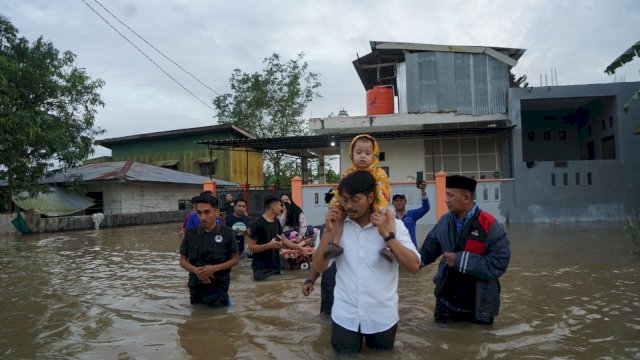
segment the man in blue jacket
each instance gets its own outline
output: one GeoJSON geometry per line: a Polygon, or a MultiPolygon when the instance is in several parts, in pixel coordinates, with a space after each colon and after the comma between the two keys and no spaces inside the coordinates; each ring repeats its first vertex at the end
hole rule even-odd
{"type": "Polygon", "coordinates": [[[500,302],[500,286],[498,278],[506,272],[510,258],[510,245],[503,226],[490,214],[481,210],[473,200],[473,195],[477,181],[467,177],[454,175],[446,178],[446,202],[449,212],[442,216],[434,228],[427,236],[420,250],[422,267],[430,264],[442,255],[437,275],[434,277],[436,302],[434,316],[436,322],[467,321],[484,324],[492,324],[495,316],[498,315],[500,302]]]}
{"type": "Polygon", "coordinates": [[[421,193],[421,207],[416,209],[406,211],[406,198],[404,193],[396,193],[392,198],[392,202],[398,219],[402,220],[409,232],[412,242],[417,249],[416,232],[416,223],[421,218],[430,210],[430,203],[425,191],[426,186],[426,182],[423,181],[419,186],[421,193]]]}

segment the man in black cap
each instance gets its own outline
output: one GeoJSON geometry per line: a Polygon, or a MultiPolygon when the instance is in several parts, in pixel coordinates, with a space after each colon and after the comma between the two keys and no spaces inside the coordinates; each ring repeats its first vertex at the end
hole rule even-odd
{"type": "Polygon", "coordinates": [[[500,285],[498,279],[507,269],[510,258],[510,250],[509,241],[502,225],[490,214],[480,209],[473,199],[476,183],[474,179],[458,175],[453,175],[446,178],[446,202],[449,212],[442,216],[434,228],[427,236],[420,250],[422,267],[430,264],[442,255],[437,275],[434,277],[436,302],[434,316],[436,322],[467,321],[484,324],[492,324],[499,310],[500,285]]]}

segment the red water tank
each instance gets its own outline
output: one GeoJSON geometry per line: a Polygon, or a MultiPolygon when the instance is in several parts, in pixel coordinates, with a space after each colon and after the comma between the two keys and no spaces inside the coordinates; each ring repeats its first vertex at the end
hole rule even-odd
{"type": "Polygon", "coordinates": [[[367,115],[375,115],[394,114],[394,92],[392,86],[375,86],[371,89],[366,92],[367,111],[367,115]]]}

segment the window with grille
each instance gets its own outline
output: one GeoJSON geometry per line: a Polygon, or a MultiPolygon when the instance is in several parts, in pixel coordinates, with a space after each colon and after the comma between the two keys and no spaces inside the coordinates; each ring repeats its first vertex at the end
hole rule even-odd
{"type": "Polygon", "coordinates": [[[200,170],[200,175],[203,176],[215,176],[216,174],[216,167],[217,161],[215,160],[212,162],[202,162],[199,164],[200,170]]]}

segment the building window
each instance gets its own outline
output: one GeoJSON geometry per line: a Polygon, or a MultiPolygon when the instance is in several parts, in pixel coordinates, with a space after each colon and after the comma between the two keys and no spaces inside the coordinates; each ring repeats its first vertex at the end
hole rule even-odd
{"type": "Polygon", "coordinates": [[[389,168],[388,166],[381,166],[383,167],[379,167],[387,174],[387,177],[390,177],[390,173],[389,168]]]}
{"type": "Polygon", "coordinates": [[[560,130],[558,136],[560,141],[561,140],[566,140],[566,131],[562,130],[560,130]]]}
{"type": "Polygon", "coordinates": [[[605,120],[601,120],[602,129],[604,130],[606,129],[606,125],[605,120]]]}
{"type": "Polygon", "coordinates": [[[214,162],[203,162],[199,163],[200,171],[200,175],[203,176],[215,176],[216,174],[216,167],[217,161],[212,161],[214,162]]]}
{"type": "Polygon", "coordinates": [[[544,136],[544,140],[550,140],[551,138],[551,132],[549,131],[544,131],[543,136],[544,136]]]}
{"type": "Polygon", "coordinates": [[[612,134],[611,136],[608,136],[601,139],[602,143],[602,159],[615,159],[616,157],[615,146],[615,138],[612,134]]]}
{"type": "Polygon", "coordinates": [[[593,173],[589,172],[587,174],[587,183],[588,185],[592,185],[592,174],[593,173]]]}
{"type": "Polygon", "coordinates": [[[186,199],[180,199],[182,200],[178,200],[178,210],[191,210],[192,206],[190,200],[186,199]]]}
{"type": "Polygon", "coordinates": [[[552,173],[551,176],[551,185],[554,186],[556,185],[556,177],[554,173],[552,173]]]}
{"type": "Polygon", "coordinates": [[[528,132],[527,135],[528,141],[535,141],[535,132],[528,132]]]}
{"type": "Polygon", "coordinates": [[[378,156],[379,161],[385,161],[385,152],[380,152],[378,156]]]}
{"type": "Polygon", "coordinates": [[[611,115],[609,118],[609,127],[612,128],[613,126],[613,118],[611,115]]]}
{"type": "Polygon", "coordinates": [[[576,185],[580,185],[580,173],[575,173],[575,179],[576,185]]]}
{"type": "Polygon", "coordinates": [[[563,173],[563,185],[566,186],[568,185],[568,173],[563,173]]]}

